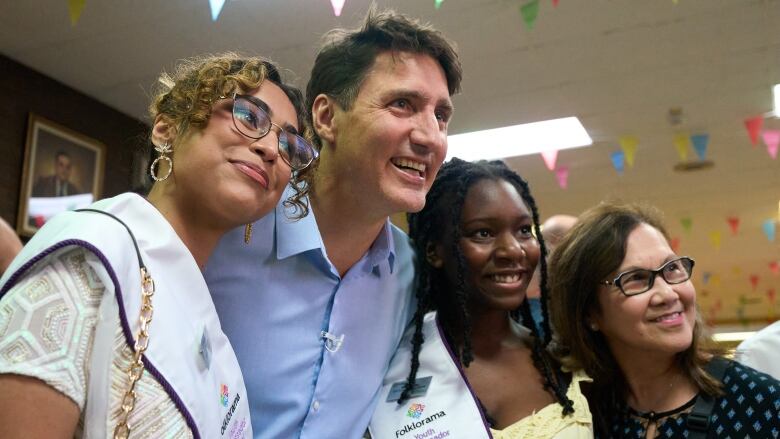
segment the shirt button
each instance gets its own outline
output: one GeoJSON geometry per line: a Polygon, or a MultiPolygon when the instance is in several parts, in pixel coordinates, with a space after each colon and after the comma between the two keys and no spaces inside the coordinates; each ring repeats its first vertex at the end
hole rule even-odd
{"type": "Polygon", "coordinates": [[[312,405],[312,408],[315,412],[319,410],[320,405],[319,401],[315,400],[312,405]]]}

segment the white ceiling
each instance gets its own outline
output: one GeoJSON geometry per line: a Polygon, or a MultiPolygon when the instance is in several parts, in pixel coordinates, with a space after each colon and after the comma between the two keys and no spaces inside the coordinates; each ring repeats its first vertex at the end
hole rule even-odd
{"type": "MultiPolygon", "coordinates": [[[[458,43],[465,70],[464,92],[455,99],[456,112],[451,134],[571,115],[578,115],[595,142],[592,147],[560,152],[558,163],[570,168],[568,190],[560,189],[538,155],[508,159],[509,163],[530,181],[544,218],[555,213],[578,213],[602,199],[648,200],[665,210],[672,234],[681,239],[681,251],[696,257],[700,300],[705,316],[718,300],[723,305],[716,320],[738,320],[741,294],[754,302],[741,309],[744,316],[755,318],[780,317],[780,307],[769,303],[766,292],[772,288],[780,295],[780,276],[770,273],[768,262],[780,260],[780,236],[771,244],[761,230],[762,221],[780,215],[780,160],[770,160],[763,144],[751,148],[742,120],[772,110],[770,86],[780,82],[780,0],[562,0],[556,9],[550,0],[540,0],[540,12],[533,31],[525,28],[518,9],[526,0],[445,0],[437,11],[432,0],[377,1],[380,7],[390,7],[431,22],[458,43]],[[671,170],[678,160],[673,140],[676,133],[709,133],[709,156],[716,164],[710,169],[685,174],[671,170]],[[618,138],[630,134],[640,139],[635,166],[619,176],[611,166],[609,154],[619,149],[618,138]],[[673,128],[666,117],[671,106],[684,109],[684,123],[673,128]],[[731,237],[727,216],[741,217],[739,235],[731,237]],[[722,245],[718,251],[709,242],[710,231],[722,231],[722,245]],[[693,219],[691,232],[685,232],[678,221],[684,216],[693,219]],[[716,276],[705,286],[700,274],[706,271],[716,276]],[[755,291],[748,279],[752,273],[760,277],[755,291]]],[[[321,35],[335,26],[355,27],[369,6],[369,0],[347,0],[341,17],[334,17],[328,0],[228,0],[217,22],[211,21],[207,0],[133,0],[118,2],[88,1],[76,27],[70,26],[66,0],[41,0],[32,2],[4,2],[0,19],[0,52],[128,114],[144,119],[147,93],[161,68],[170,68],[177,59],[201,53],[235,50],[269,56],[298,75],[297,83],[304,87],[321,35]]],[[[764,126],[780,128],[780,120],[767,118],[764,126]]]]}

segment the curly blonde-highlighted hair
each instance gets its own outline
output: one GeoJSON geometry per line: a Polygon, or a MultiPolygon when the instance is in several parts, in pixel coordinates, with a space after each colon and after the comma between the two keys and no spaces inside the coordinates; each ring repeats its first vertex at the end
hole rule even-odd
{"type": "MultiPolygon", "coordinates": [[[[278,67],[269,60],[259,57],[250,57],[231,52],[195,57],[180,61],[172,73],[163,72],[158,80],[148,112],[153,121],[159,116],[165,117],[176,129],[176,139],[183,139],[190,129],[202,130],[209,121],[214,102],[235,92],[249,92],[259,87],[266,79],[279,86],[290,100],[296,110],[298,126],[302,136],[311,139],[311,133],[306,116],[303,95],[299,89],[284,82],[281,77],[278,67]]],[[[308,212],[307,194],[309,189],[308,184],[298,177],[298,173],[294,173],[291,182],[295,192],[290,198],[284,201],[285,206],[292,209],[296,218],[304,217],[308,212]]]]}

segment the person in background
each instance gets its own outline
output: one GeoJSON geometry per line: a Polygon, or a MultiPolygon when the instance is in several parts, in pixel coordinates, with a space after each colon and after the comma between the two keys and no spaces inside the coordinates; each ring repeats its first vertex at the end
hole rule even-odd
{"type": "Polygon", "coordinates": [[[0,277],[2,275],[11,262],[22,249],[23,245],[19,237],[6,221],[0,218],[0,277]]]}
{"type": "MultiPolygon", "coordinates": [[[[410,236],[419,255],[416,266],[419,277],[417,288],[418,309],[386,376],[379,404],[371,424],[371,434],[374,439],[397,438],[400,430],[409,436],[442,437],[451,433],[454,437],[510,439],[531,438],[592,438],[591,416],[579,384],[588,379],[581,372],[565,373],[545,349],[548,342],[533,325],[520,326],[518,317],[530,318],[530,308],[524,294],[537,265],[541,265],[542,300],[546,297],[545,243],[541,236],[536,205],[527,183],[501,161],[470,163],[455,158],[444,165],[428,195],[425,207],[421,212],[409,215],[410,236]],[[416,426],[410,417],[418,410],[426,412],[417,418],[425,426],[416,426]]],[[[549,335],[548,321],[544,318],[539,323],[549,335]]]]}
{"type": "Polygon", "coordinates": [[[587,393],[598,438],[662,438],[771,437],[780,431],[780,382],[736,361],[727,360],[705,346],[706,339],[696,305],[696,292],[691,279],[694,261],[691,257],[676,254],[670,245],[668,235],[657,210],[646,206],[606,202],[585,212],[559,245],[550,260],[551,318],[557,334],[555,350],[566,367],[583,369],[594,380],[587,393]]]}
{"type": "Polygon", "coordinates": [[[750,337],[742,342],[737,348],[735,354],[735,359],[742,363],[774,377],[780,380],[780,321],[776,321],[754,334],[750,337]]]}
{"type": "MultiPolygon", "coordinates": [[[[575,223],[577,219],[575,216],[563,214],[550,216],[541,226],[541,232],[547,247],[548,255],[554,251],[558,244],[575,223]]],[[[526,298],[529,302],[532,316],[535,322],[539,322],[542,318],[540,282],[540,269],[541,265],[537,265],[537,268],[532,278],[528,288],[526,298]]]]}
{"type": "Polygon", "coordinates": [[[150,137],[158,156],[149,169],[155,182],[147,199],[130,192],[94,203],[89,209],[58,214],[34,235],[0,281],[0,434],[1,438],[130,437],[252,437],[247,394],[235,354],[222,330],[201,270],[221,235],[241,224],[251,223],[275,208],[293,172],[302,170],[314,160],[317,151],[300,135],[305,129],[302,92],[282,82],[277,66],[263,59],[229,54],[185,60],[172,76],[163,75],[150,109],[153,124],[150,137]]]}
{"type": "Polygon", "coordinates": [[[66,150],[60,150],[56,152],[54,159],[54,165],[55,173],[48,176],[42,176],[37,179],[33,186],[32,193],[32,197],[57,197],[80,194],[81,190],[74,184],[69,181],[73,165],[71,156],[66,150]]]}
{"type": "Polygon", "coordinates": [[[412,314],[412,252],[405,234],[390,224],[390,214],[420,210],[446,153],[448,125],[454,109],[450,97],[460,89],[461,65],[453,45],[432,27],[392,11],[371,11],[358,29],[330,31],[314,63],[307,88],[307,105],[321,156],[316,167],[299,176],[310,183],[310,211],[298,222],[289,222],[284,205],[252,226],[260,235],[246,246],[243,229],[227,234],[208,263],[206,275],[220,317],[246,375],[256,437],[260,438],[359,438],[366,430],[388,363],[412,314]]]}

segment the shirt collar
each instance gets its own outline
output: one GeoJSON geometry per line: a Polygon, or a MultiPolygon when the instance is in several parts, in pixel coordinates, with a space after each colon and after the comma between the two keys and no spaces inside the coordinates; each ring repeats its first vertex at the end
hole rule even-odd
{"type": "MultiPolygon", "coordinates": [[[[277,246],[277,258],[281,260],[307,251],[320,249],[322,254],[326,254],[323,241],[317,226],[313,210],[310,208],[306,216],[298,220],[289,219],[288,213],[292,214],[291,210],[286,208],[281,201],[275,208],[275,235],[277,246]]],[[[390,275],[394,270],[394,264],[396,255],[395,244],[393,234],[393,226],[388,218],[379,234],[372,244],[364,258],[366,269],[372,271],[376,276],[381,276],[381,265],[386,260],[390,275]]],[[[289,195],[289,189],[283,196],[283,200],[289,195]]]]}

